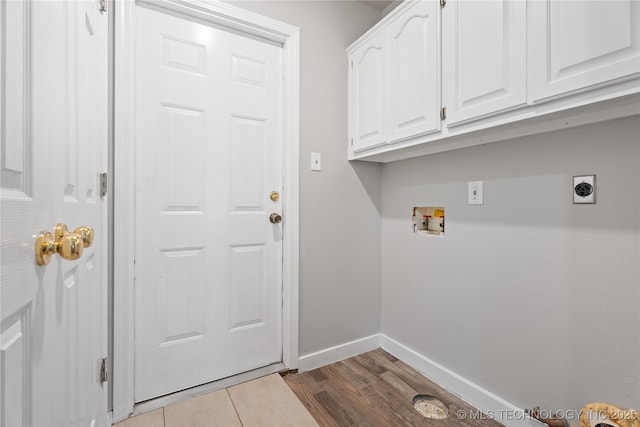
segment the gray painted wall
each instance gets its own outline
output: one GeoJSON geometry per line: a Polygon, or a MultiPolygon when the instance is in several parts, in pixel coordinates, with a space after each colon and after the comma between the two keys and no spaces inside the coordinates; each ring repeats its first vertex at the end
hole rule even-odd
{"type": "Polygon", "coordinates": [[[636,117],[392,163],[382,167],[382,332],[521,408],[539,405],[547,409],[579,409],[588,402],[603,401],[637,409],[640,397],[640,121],[636,117]],[[446,210],[445,237],[414,236],[410,225],[413,206],[444,206],[446,210]],[[597,205],[572,205],[572,175],[597,174],[597,205]],[[471,180],[484,180],[484,206],[467,206],[467,184],[471,180]]]}
{"type": "Polygon", "coordinates": [[[301,32],[300,105],[300,340],[300,356],[380,332],[381,304],[380,300],[381,288],[380,261],[381,252],[380,195],[380,166],[373,164],[351,164],[347,162],[347,47],[381,18],[380,11],[355,1],[229,1],[234,5],[299,27],[301,32]],[[313,150],[322,153],[322,172],[310,172],[310,154],[313,150]]]}
{"type": "Polygon", "coordinates": [[[588,402],[601,400],[635,408],[640,400],[640,188],[640,124],[634,118],[503,142],[384,165],[346,161],[347,104],[346,47],[380,18],[380,12],[354,1],[230,1],[234,5],[301,27],[301,177],[300,355],[309,353],[382,332],[520,407],[540,406],[547,409],[579,409],[588,402]],[[446,206],[446,233],[445,237],[414,236],[410,230],[413,206],[446,206]],[[597,173],[599,204],[586,206],[571,204],[571,176],[597,173]],[[484,180],[485,205],[466,205],[468,180],[484,180]],[[322,151],[323,172],[309,171],[309,152],[322,151]]]}

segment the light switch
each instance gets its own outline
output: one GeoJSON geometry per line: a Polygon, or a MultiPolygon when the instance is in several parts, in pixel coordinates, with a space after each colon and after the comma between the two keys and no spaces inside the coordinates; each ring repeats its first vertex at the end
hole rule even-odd
{"type": "Polygon", "coordinates": [[[321,153],[317,152],[311,152],[311,170],[314,171],[321,171],[321,153]]]}
{"type": "Polygon", "coordinates": [[[483,181],[472,181],[468,183],[468,204],[473,205],[483,205],[483,181]]]}

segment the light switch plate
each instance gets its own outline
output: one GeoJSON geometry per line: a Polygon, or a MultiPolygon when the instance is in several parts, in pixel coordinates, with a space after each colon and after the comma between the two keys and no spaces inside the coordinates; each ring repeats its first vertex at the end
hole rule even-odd
{"type": "Polygon", "coordinates": [[[483,205],[483,181],[472,181],[468,183],[468,204],[473,205],[483,205]]]}
{"type": "Polygon", "coordinates": [[[573,204],[592,204],[596,203],[596,175],[586,175],[582,176],[573,176],[573,204]]]}
{"type": "Polygon", "coordinates": [[[311,170],[314,171],[321,171],[321,153],[317,152],[311,152],[311,170]]]}

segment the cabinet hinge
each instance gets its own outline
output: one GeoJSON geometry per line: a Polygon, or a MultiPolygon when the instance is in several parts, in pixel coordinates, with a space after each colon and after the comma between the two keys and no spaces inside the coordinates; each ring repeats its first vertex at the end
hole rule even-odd
{"type": "Polygon", "coordinates": [[[100,176],[100,197],[102,198],[106,196],[108,191],[108,174],[106,173],[101,173],[100,176]]]}
{"type": "Polygon", "coordinates": [[[100,12],[104,13],[107,12],[107,1],[109,0],[100,0],[100,12]]]}
{"type": "Polygon", "coordinates": [[[108,379],[108,358],[104,357],[106,358],[101,359],[100,364],[100,370],[99,374],[100,382],[103,383],[107,381],[108,379]]]}
{"type": "Polygon", "coordinates": [[[351,145],[353,146],[354,141],[352,137],[350,140],[351,145]]]}
{"type": "Polygon", "coordinates": [[[441,8],[444,8],[446,5],[446,0],[440,0],[440,4],[441,8]]]}
{"type": "Polygon", "coordinates": [[[351,68],[355,67],[354,66],[354,63],[352,59],[351,61],[351,68]]]}
{"type": "Polygon", "coordinates": [[[446,120],[446,107],[442,107],[441,109],[440,116],[441,120],[446,120]]]}

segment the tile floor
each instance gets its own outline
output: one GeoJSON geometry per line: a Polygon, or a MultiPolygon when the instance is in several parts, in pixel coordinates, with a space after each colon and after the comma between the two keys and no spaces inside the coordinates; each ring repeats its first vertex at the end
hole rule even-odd
{"type": "Polygon", "coordinates": [[[279,374],[274,374],[197,397],[128,419],[115,425],[115,427],[264,427],[270,426],[279,427],[318,427],[318,425],[279,374]]]}

